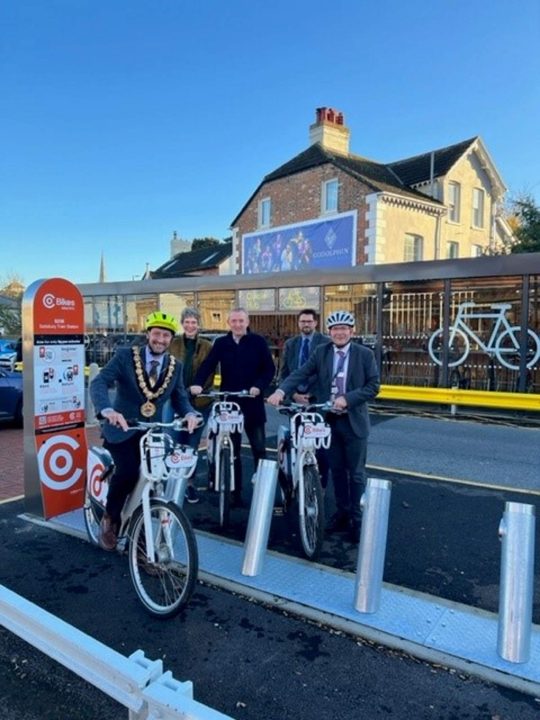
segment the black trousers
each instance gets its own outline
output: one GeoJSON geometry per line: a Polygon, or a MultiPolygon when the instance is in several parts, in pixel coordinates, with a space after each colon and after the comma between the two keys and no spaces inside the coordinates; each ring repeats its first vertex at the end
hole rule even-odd
{"type": "MultiPolygon", "coordinates": [[[[252,452],[254,463],[254,473],[258,465],[258,460],[266,458],[265,437],[265,428],[264,424],[250,426],[244,428],[249,441],[252,452]]],[[[242,489],[242,476],[241,445],[242,435],[239,433],[232,433],[232,441],[235,459],[234,463],[235,475],[235,495],[240,498],[242,489]]]]}
{"type": "Polygon", "coordinates": [[[114,462],[115,469],[110,481],[106,505],[106,511],[115,523],[119,524],[122,510],[127,497],[135,487],[139,476],[140,460],[139,444],[141,433],[137,433],[121,443],[111,443],[104,441],[103,445],[110,452],[114,462]]]}
{"type": "Polygon", "coordinates": [[[361,512],[360,501],[365,486],[366,478],[367,437],[359,437],[354,433],[347,414],[335,417],[331,420],[332,434],[331,444],[328,453],[328,458],[333,480],[337,512],[357,522],[361,521],[361,512]]]}

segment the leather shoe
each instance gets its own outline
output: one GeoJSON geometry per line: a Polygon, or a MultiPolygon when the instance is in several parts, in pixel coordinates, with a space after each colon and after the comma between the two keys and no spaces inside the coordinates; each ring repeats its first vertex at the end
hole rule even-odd
{"type": "Polygon", "coordinates": [[[355,520],[351,520],[349,535],[349,541],[355,545],[359,543],[360,535],[360,531],[361,527],[359,522],[355,520]]]}
{"type": "Polygon", "coordinates": [[[115,551],[117,544],[117,536],[116,525],[108,514],[104,513],[100,523],[100,530],[98,538],[98,541],[101,548],[107,551],[115,551]]]}
{"type": "Polygon", "coordinates": [[[326,527],[326,533],[332,533],[347,530],[349,527],[349,520],[348,516],[340,512],[336,512],[330,519],[326,527]]]}

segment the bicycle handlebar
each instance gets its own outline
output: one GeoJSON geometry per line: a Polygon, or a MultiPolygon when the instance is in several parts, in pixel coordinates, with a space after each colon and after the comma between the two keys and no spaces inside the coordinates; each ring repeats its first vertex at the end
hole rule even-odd
{"type": "MultiPolygon", "coordinates": [[[[170,428],[179,431],[187,428],[187,419],[184,417],[175,417],[172,421],[168,422],[151,421],[142,421],[138,419],[127,419],[126,422],[131,429],[143,429],[145,430],[163,428],[170,428]]],[[[198,428],[204,422],[201,414],[198,414],[198,428]]]]}
{"type": "Polygon", "coordinates": [[[292,402],[278,406],[278,411],[282,414],[291,415],[300,412],[311,412],[321,410],[324,412],[334,412],[333,405],[329,401],[322,403],[310,403],[304,404],[292,402]]]}
{"type": "Polygon", "coordinates": [[[216,400],[225,399],[228,397],[230,397],[255,398],[250,394],[248,390],[236,391],[219,391],[210,391],[206,393],[201,393],[193,397],[205,397],[212,398],[216,400]]]}

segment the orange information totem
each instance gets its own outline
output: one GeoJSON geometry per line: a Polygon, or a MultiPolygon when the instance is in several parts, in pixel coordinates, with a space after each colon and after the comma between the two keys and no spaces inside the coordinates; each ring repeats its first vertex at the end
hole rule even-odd
{"type": "Polygon", "coordinates": [[[85,400],[84,303],[77,287],[65,279],[55,278],[36,281],[26,290],[23,300],[24,442],[25,499],[28,512],[48,518],[79,508],[83,506],[86,475],[87,447],[85,428],[85,400]]]}

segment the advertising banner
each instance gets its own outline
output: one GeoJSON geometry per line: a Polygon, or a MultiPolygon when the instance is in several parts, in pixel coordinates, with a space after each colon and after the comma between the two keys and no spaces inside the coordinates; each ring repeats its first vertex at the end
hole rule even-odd
{"type": "Polygon", "coordinates": [[[325,269],[354,266],[356,262],[356,228],[357,212],[353,211],[323,219],[314,220],[303,223],[273,228],[272,230],[246,234],[242,236],[242,273],[249,274],[296,270],[325,269]]]}
{"type": "Polygon", "coordinates": [[[27,289],[23,303],[24,333],[23,342],[25,463],[25,495],[34,508],[38,507],[37,498],[41,499],[42,514],[46,519],[83,506],[86,475],[87,447],[85,430],[84,323],[84,302],[76,286],[64,279],[55,278],[36,282],[27,289]]]}

